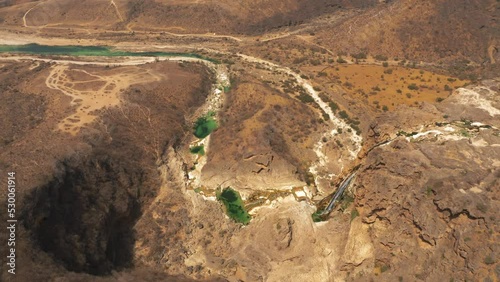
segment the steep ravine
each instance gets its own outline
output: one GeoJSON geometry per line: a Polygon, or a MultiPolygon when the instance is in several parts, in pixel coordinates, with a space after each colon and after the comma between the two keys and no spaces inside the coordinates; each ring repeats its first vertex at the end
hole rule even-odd
{"type": "Polygon", "coordinates": [[[74,156],[60,163],[54,179],[45,185],[37,188],[35,193],[31,194],[26,201],[30,204],[24,208],[23,219],[24,224],[34,235],[43,250],[53,254],[57,259],[62,261],[68,270],[79,272],[85,272],[96,275],[108,274],[114,269],[120,269],[131,266],[133,255],[132,250],[134,242],[133,226],[141,213],[141,207],[151,196],[154,191],[147,193],[141,192],[144,186],[159,187],[157,182],[143,167],[124,157],[109,155],[106,151],[92,153],[85,157],[74,156]]]}
{"type": "MultiPolygon", "coordinates": [[[[150,86],[135,85],[123,94],[125,102],[119,107],[111,108],[100,113],[99,122],[90,125],[80,137],[81,146],[55,163],[53,175],[43,184],[29,189],[23,200],[25,204],[19,211],[24,228],[28,231],[36,246],[48,254],[68,270],[96,275],[109,275],[114,271],[129,268],[134,265],[134,246],[137,239],[134,228],[136,223],[157,195],[162,183],[160,172],[161,159],[168,149],[177,146],[181,137],[190,133],[185,125],[189,123],[185,114],[199,108],[205,100],[211,87],[212,75],[204,66],[192,64],[183,67],[175,66],[179,71],[193,76],[189,86],[181,98],[160,83],[150,86]],[[176,107],[171,107],[173,100],[176,107]],[[144,115],[146,108],[149,115],[144,115]]],[[[170,87],[174,82],[168,82],[166,87],[170,87]]],[[[172,90],[180,86],[174,84],[172,90]]]]}

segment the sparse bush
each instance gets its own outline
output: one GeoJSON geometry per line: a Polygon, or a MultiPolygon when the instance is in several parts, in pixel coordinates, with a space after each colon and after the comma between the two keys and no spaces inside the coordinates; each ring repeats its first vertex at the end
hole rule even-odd
{"type": "Polygon", "coordinates": [[[331,101],[328,103],[332,111],[335,112],[339,109],[338,104],[334,103],[336,102],[331,101]]]}
{"type": "Polygon", "coordinates": [[[293,64],[300,64],[304,62],[306,59],[307,61],[307,57],[302,57],[300,58],[296,58],[293,60],[293,64]]]}
{"type": "Polygon", "coordinates": [[[343,148],[343,145],[340,140],[336,139],[338,140],[335,140],[337,145],[338,145],[339,148],[343,148]]]}
{"type": "Polygon", "coordinates": [[[346,81],[344,84],[344,86],[350,89],[355,86],[351,83],[346,81]]]}
{"type": "Polygon", "coordinates": [[[305,93],[301,93],[298,97],[299,100],[304,103],[312,103],[314,102],[314,98],[311,96],[305,93]]]}
{"type": "Polygon", "coordinates": [[[492,256],[488,256],[484,259],[484,263],[488,265],[491,265],[495,263],[495,261],[493,257],[492,256]]]}
{"type": "Polygon", "coordinates": [[[310,62],[313,66],[317,66],[321,64],[321,63],[319,59],[314,59],[310,60],[310,62]]]}
{"type": "Polygon", "coordinates": [[[388,67],[389,66],[388,62],[383,62],[382,66],[383,64],[383,67],[388,67]]]}
{"type": "Polygon", "coordinates": [[[337,60],[337,63],[344,64],[348,62],[340,56],[339,56],[337,60]]]}
{"type": "Polygon", "coordinates": [[[387,61],[388,59],[388,57],[383,55],[375,55],[375,60],[380,61],[387,61]]]}
{"type": "Polygon", "coordinates": [[[414,83],[412,83],[408,85],[408,89],[413,90],[417,90],[420,88],[414,83]]]}
{"type": "Polygon", "coordinates": [[[383,111],[386,112],[388,111],[388,107],[385,105],[383,105],[382,108],[383,111]]]}
{"type": "Polygon", "coordinates": [[[343,119],[348,119],[349,117],[349,115],[343,110],[339,112],[339,116],[343,119]]]}
{"type": "Polygon", "coordinates": [[[364,52],[360,52],[360,53],[350,55],[354,58],[359,60],[360,59],[366,59],[367,57],[367,56],[364,52]]]}

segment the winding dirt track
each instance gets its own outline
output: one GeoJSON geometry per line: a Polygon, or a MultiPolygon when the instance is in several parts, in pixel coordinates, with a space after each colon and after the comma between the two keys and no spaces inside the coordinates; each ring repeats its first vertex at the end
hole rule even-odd
{"type": "Polygon", "coordinates": [[[25,12],[22,19],[23,21],[23,27],[30,27],[27,24],[26,18],[29,13],[30,12],[36,7],[42,3],[44,2],[42,2],[35,4],[35,5],[25,12]]]}

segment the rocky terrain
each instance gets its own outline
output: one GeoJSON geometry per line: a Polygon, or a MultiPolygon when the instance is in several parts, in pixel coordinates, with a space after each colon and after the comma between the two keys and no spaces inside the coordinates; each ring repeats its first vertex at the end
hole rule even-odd
{"type": "MultiPolygon", "coordinates": [[[[499,1],[404,0],[382,1],[166,1],[32,1],[14,0],[0,2],[0,44],[15,45],[29,43],[56,45],[110,46],[129,55],[117,56],[4,52],[0,45],[0,168],[3,184],[9,171],[17,172],[17,275],[7,272],[3,246],[1,281],[380,281],[496,281],[500,279],[500,226],[499,222],[500,152],[499,1]],[[231,187],[252,219],[248,222],[238,222],[220,200],[222,188],[231,187]],[[354,173],[353,181],[332,211],[321,215],[342,180],[354,173]],[[132,52],[174,52],[145,57],[132,52]],[[200,120],[212,122],[209,128],[198,128],[200,120]],[[208,130],[206,136],[195,135],[198,130],[208,130]]],[[[0,236],[3,245],[9,235],[3,227],[0,236]]],[[[8,192],[1,190],[2,203],[8,192]]]]}
{"type": "MultiPolygon", "coordinates": [[[[478,277],[498,278],[498,268],[492,260],[498,251],[498,219],[490,209],[498,209],[499,165],[498,161],[499,147],[498,118],[490,114],[479,105],[468,104],[467,112],[476,113],[474,122],[465,115],[462,122],[448,124],[441,115],[445,114],[448,119],[456,114],[465,90],[459,89],[449,98],[450,102],[439,106],[441,112],[433,107],[425,106],[421,110],[434,115],[435,122],[447,124],[443,129],[424,128],[429,134],[416,137],[398,137],[391,142],[368,153],[356,182],[355,205],[360,212],[361,220],[368,228],[373,245],[374,254],[353,261],[349,268],[354,277],[363,277],[363,265],[367,264],[382,272],[380,277],[400,277],[405,280],[437,281],[443,276],[461,280],[474,280],[478,277]],[[413,273],[408,273],[408,260],[420,262],[411,268],[413,273]],[[481,126],[486,123],[491,126],[481,126]]],[[[484,96],[483,103],[498,103],[497,95],[484,96]]],[[[402,120],[408,112],[399,112],[391,116],[389,120],[402,120]]],[[[499,81],[488,81],[489,85],[496,89],[499,81]]],[[[373,126],[376,133],[380,121],[373,126]]],[[[384,122],[385,126],[392,122],[384,122]]]]}

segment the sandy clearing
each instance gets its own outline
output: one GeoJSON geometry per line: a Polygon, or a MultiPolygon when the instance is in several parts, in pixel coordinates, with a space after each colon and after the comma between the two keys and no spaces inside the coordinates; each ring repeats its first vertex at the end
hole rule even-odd
{"type": "MultiPolygon", "coordinates": [[[[27,55],[25,56],[16,56],[0,57],[0,61],[30,61],[34,62],[39,61],[55,63],[50,73],[45,82],[48,88],[60,91],[64,94],[72,98],[72,105],[76,105],[76,112],[62,120],[57,128],[63,131],[75,135],[79,132],[82,127],[93,121],[97,118],[96,111],[109,107],[115,106],[120,104],[120,93],[132,84],[152,82],[162,80],[164,76],[140,69],[125,69],[116,74],[104,75],[98,75],[82,69],[70,68],[70,65],[82,66],[86,65],[131,67],[159,61],[172,61],[201,62],[213,67],[213,64],[202,59],[178,56],[172,57],[130,57],[112,58],[115,60],[97,61],[90,61],[63,59],[50,59],[27,55]],[[72,79],[70,73],[77,71],[82,72],[87,76],[88,80],[72,79]]],[[[95,58],[89,57],[89,59],[97,59],[95,58]]],[[[100,56],[99,59],[105,59],[100,56]]],[[[223,77],[227,79],[227,75],[223,77]]]]}
{"type": "Polygon", "coordinates": [[[112,75],[97,75],[81,69],[70,69],[68,65],[54,65],[50,73],[45,82],[48,88],[55,89],[72,98],[71,104],[77,107],[75,113],[67,117],[59,123],[59,129],[70,134],[74,135],[78,133],[80,129],[97,118],[96,111],[109,107],[115,106],[120,104],[120,93],[132,84],[153,82],[162,79],[160,76],[141,69],[131,69],[123,73],[112,75]],[[92,77],[92,80],[73,80],[68,77],[68,72],[82,72],[92,77]],[[96,84],[96,81],[101,83],[96,84]]]}

